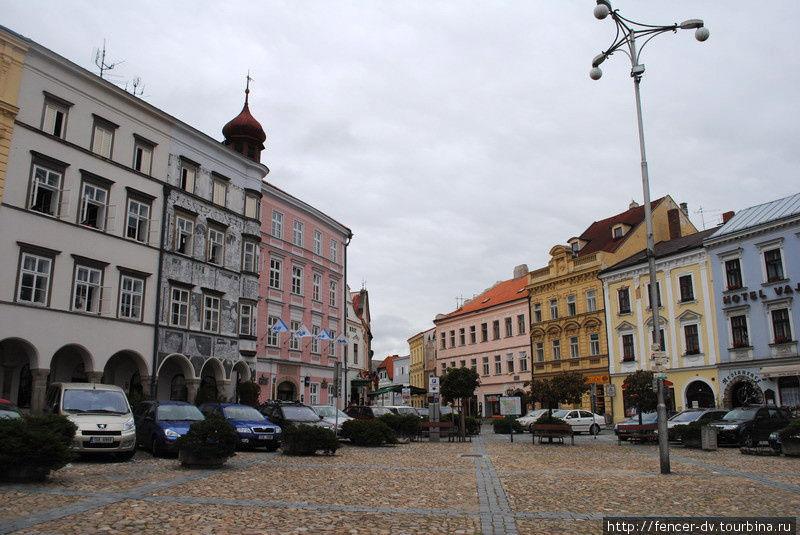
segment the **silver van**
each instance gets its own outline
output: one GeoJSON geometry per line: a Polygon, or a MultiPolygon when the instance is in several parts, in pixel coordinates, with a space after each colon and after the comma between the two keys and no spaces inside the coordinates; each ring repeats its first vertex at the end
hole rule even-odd
{"type": "Polygon", "coordinates": [[[54,383],[49,386],[46,395],[46,411],[67,416],[78,428],[72,444],[73,451],[81,453],[110,453],[123,460],[131,459],[135,452],[135,426],[132,411],[124,391],[119,386],[93,383],[54,383]]]}

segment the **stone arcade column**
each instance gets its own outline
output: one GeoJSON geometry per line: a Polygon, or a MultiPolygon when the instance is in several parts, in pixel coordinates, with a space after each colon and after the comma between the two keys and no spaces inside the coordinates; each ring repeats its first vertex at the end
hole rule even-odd
{"type": "Polygon", "coordinates": [[[47,384],[47,380],[50,370],[48,369],[31,369],[32,379],[31,408],[31,414],[41,414],[44,409],[47,384]]]}
{"type": "Polygon", "coordinates": [[[151,386],[152,376],[140,376],[140,382],[142,389],[142,393],[145,399],[150,399],[152,393],[151,390],[151,386]]]}
{"type": "Polygon", "coordinates": [[[88,382],[93,383],[101,383],[103,372],[100,372],[95,371],[91,372],[86,372],[87,380],[88,382]]]}
{"type": "Polygon", "coordinates": [[[187,395],[187,401],[193,404],[196,398],[199,389],[200,383],[200,379],[186,379],[187,395]]]}

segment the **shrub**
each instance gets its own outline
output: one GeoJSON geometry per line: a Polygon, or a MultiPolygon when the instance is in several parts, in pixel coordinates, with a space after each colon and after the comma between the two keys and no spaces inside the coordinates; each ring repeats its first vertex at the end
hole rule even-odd
{"type": "Polygon", "coordinates": [[[404,414],[406,415],[390,413],[381,416],[377,419],[383,422],[393,430],[398,436],[410,437],[414,436],[418,433],[421,421],[421,418],[412,414],[404,414]]]}
{"type": "Polygon", "coordinates": [[[566,421],[560,418],[552,416],[549,412],[545,412],[536,420],[535,424],[558,425],[567,425],[566,421]]]}
{"type": "Polygon", "coordinates": [[[234,455],[238,437],[235,429],[219,414],[210,414],[206,419],[195,422],[190,427],[188,432],[177,439],[176,446],[179,450],[185,450],[201,459],[225,459],[234,455]]]}
{"type": "Polygon", "coordinates": [[[675,432],[685,447],[691,442],[699,443],[701,440],[701,429],[705,422],[693,421],[686,425],[675,426],[675,428],[682,428],[675,432]]]}
{"type": "Polygon", "coordinates": [[[796,440],[800,439],[800,418],[790,420],[790,424],[779,432],[779,436],[782,442],[785,442],[793,439],[796,440]]]}
{"type": "Polygon", "coordinates": [[[522,433],[523,431],[522,427],[515,417],[511,416],[505,416],[504,418],[498,419],[493,420],[494,433],[499,434],[509,434],[509,429],[513,424],[513,433],[522,433]]]}
{"type": "Polygon", "coordinates": [[[259,404],[260,386],[253,382],[249,381],[245,382],[239,383],[237,387],[237,392],[239,397],[240,403],[248,405],[257,408],[259,404]]]}
{"type": "Polygon", "coordinates": [[[78,428],[64,415],[46,414],[38,416],[26,415],[19,419],[0,418],[0,476],[7,477],[16,469],[29,466],[36,474],[36,479],[44,479],[50,471],[60,469],[76,457],[69,447],[78,428]]]}
{"type": "MultiPolygon", "coordinates": [[[[480,423],[477,418],[470,416],[465,416],[465,430],[468,435],[475,435],[479,434],[480,430],[480,423]]],[[[440,420],[444,422],[454,422],[457,427],[459,424],[459,416],[451,413],[446,415],[442,416],[440,420]]]]}
{"type": "Polygon", "coordinates": [[[379,446],[385,443],[396,443],[396,433],[387,424],[382,421],[377,419],[371,420],[351,420],[347,421],[342,424],[342,436],[351,440],[355,445],[371,447],[379,446]]]}
{"type": "Polygon", "coordinates": [[[282,449],[284,454],[293,455],[313,455],[319,450],[328,455],[333,455],[340,445],[335,434],[332,430],[316,426],[302,424],[300,425],[288,425],[283,428],[282,439],[282,449]]]}

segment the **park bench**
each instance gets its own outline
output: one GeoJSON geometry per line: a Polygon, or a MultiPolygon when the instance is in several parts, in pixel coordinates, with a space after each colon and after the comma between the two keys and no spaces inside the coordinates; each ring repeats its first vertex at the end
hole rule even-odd
{"type": "Polygon", "coordinates": [[[657,440],[657,424],[628,424],[624,425],[620,424],[618,427],[618,444],[621,444],[623,435],[627,439],[632,441],[636,440],[640,441],[651,440],[657,440]]]}
{"type": "Polygon", "coordinates": [[[531,427],[532,441],[535,445],[536,438],[539,437],[539,443],[541,444],[543,438],[548,438],[549,443],[552,443],[553,439],[557,439],[562,443],[564,443],[564,437],[570,436],[572,445],[574,445],[574,433],[571,426],[568,424],[533,424],[531,427]]]}
{"type": "Polygon", "coordinates": [[[431,429],[437,429],[441,438],[447,437],[450,442],[457,435],[458,429],[452,422],[421,422],[419,428],[418,437],[423,438],[430,438],[431,429]]]}

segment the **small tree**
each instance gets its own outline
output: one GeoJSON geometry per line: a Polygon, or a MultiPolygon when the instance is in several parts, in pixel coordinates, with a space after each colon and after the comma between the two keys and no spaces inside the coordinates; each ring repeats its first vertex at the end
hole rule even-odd
{"type": "Polygon", "coordinates": [[[657,392],[653,387],[653,371],[639,370],[626,377],[622,385],[624,405],[636,408],[640,425],[642,422],[642,413],[656,410],[658,401],[657,396],[657,392]]]}
{"type": "Polygon", "coordinates": [[[239,398],[239,402],[257,408],[259,404],[259,399],[260,389],[259,385],[251,381],[242,382],[237,385],[237,391],[239,398]]]}
{"type": "Polygon", "coordinates": [[[586,380],[579,372],[565,371],[546,379],[535,379],[530,383],[531,389],[529,394],[531,401],[541,403],[543,408],[548,408],[548,416],[552,416],[552,410],[562,403],[576,404],[580,402],[584,394],[588,391],[590,387],[586,380]]]}
{"type": "Polygon", "coordinates": [[[459,400],[460,409],[459,430],[461,436],[465,436],[465,423],[464,406],[466,402],[473,397],[475,390],[480,384],[480,380],[477,371],[466,367],[459,368],[450,368],[446,372],[440,379],[440,390],[442,398],[447,402],[451,402],[455,400],[459,400]]]}

